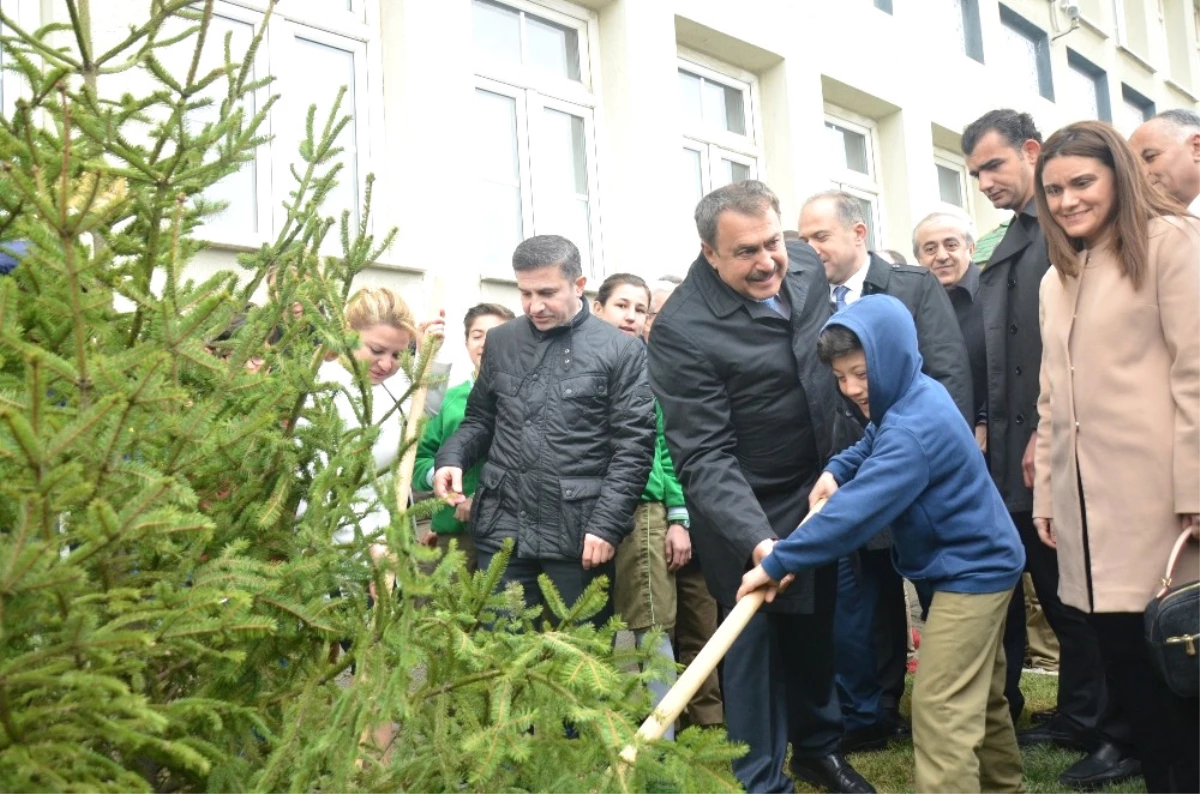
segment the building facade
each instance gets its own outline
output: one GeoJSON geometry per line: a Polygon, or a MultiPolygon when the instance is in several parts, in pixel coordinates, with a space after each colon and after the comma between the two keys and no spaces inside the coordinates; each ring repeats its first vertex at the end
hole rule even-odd
{"type": "MultiPolygon", "coordinates": [[[[377,233],[398,226],[397,242],[363,279],[397,288],[419,312],[426,310],[433,276],[444,278],[450,328],[475,301],[492,299],[519,309],[508,258],[517,241],[536,233],[563,233],[579,245],[593,287],[608,273],[631,270],[648,278],[683,273],[699,251],[691,215],[699,196],[725,183],[754,176],[767,182],[781,197],[785,227],[794,227],[804,198],[834,186],[859,196],[870,218],[872,245],[910,253],[911,225],[931,210],[961,207],[984,233],[1002,221],[968,177],[959,146],[961,128],[988,109],[1007,106],[1032,112],[1045,134],[1072,120],[1100,117],[1127,134],[1152,113],[1172,107],[1196,108],[1200,90],[1200,0],[667,0],[287,0],[276,4],[254,71],[278,78],[256,101],[281,94],[267,121],[273,140],[214,192],[231,205],[205,232],[214,245],[192,265],[199,274],[231,265],[234,254],[271,239],[279,224],[307,108],[313,102],[324,113],[345,85],[342,109],[352,117],[340,137],[345,179],[329,200],[329,213],[358,212],[368,173],[375,174],[373,223],[377,233]]],[[[215,27],[238,47],[261,21],[269,0],[217,0],[215,27]]],[[[59,0],[3,0],[4,9],[30,27],[67,18],[59,0]]],[[[114,3],[97,22],[99,38],[121,36],[145,4],[114,3]]],[[[6,110],[16,90],[7,76],[1,87],[6,110]]]]}

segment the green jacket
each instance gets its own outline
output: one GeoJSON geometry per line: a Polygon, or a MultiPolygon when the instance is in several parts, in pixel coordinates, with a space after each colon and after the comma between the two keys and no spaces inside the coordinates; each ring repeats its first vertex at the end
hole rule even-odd
{"type": "Polygon", "coordinates": [[[655,455],[646,487],[641,498],[641,502],[660,502],[666,506],[668,515],[668,524],[686,522],[689,518],[682,489],[677,479],[672,460],[665,439],[663,415],[656,401],[655,405],[657,428],[655,455]]]}
{"type": "MultiPolygon", "coordinates": [[[[473,387],[473,380],[469,380],[446,391],[439,413],[427,422],[418,447],[413,474],[414,488],[431,489],[436,454],[442,445],[457,429],[463,420],[468,397],[473,387]]],[[[454,519],[454,508],[447,505],[439,509],[432,517],[432,530],[439,534],[456,534],[466,531],[467,524],[454,519]]],[[[485,461],[481,459],[463,474],[463,491],[466,496],[472,496],[476,490],[479,473],[485,461]]]]}

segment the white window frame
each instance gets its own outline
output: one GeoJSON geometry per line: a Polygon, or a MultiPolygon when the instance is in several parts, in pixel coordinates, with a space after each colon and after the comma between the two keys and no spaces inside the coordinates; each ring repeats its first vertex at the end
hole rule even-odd
{"type": "Polygon", "coordinates": [[[974,219],[974,191],[969,189],[971,185],[965,160],[962,156],[945,149],[935,149],[934,155],[935,175],[937,166],[953,170],[959,175],[960,190],[965,204],[961,207],[942,200],[940,193],[940,183],[936,183],[938,191],[936,204],[940,207],[967,214],[974,219]]]}
{"type": "Polygon", "coordinates": [[[877,123],[873,120],[825,102],[825,114],[822,120],[822,131],[828,137],[827,124],[831,124],[865,136],[866,140],[868,175],[849,169],[826,174],[831,188],[843,191],[867,201],[871,209],[875,248],[885,247],[882,239],[886,217],[883,205],[883,185],[880,170],[881,161],[877,123]]]}
{"type": "MultiPolygon", "coordinates": [[[[541,93],[576,104],[595,107],[592,63],[592,53],[598,53],[598,38],[594,14],[567,4],[555,2],[534,3],[527,0],[490,0],[496,4],[511,8],[575,30],[580,49],[580,82],[552,75],[524,65],[516,65],[495,59],[472,47],[475,74],[541,93]]],[[[471,5],[473,14],[474,0],[467,0],[471,5]]],[[[522,47],[525,40],[522,33],[522,47]]]]}
{"type": "MultiPolygon", "coordinates": [[[[274,237],[287,218],[282,204],[295,185],[289,167],[299,163],[298,144],[304,130],[296,130],[296,138],[278,139],[281,122],[293,112],[303,116],[309,104],[302,86],[298,91],[287,67],[297,37],[354,53],[355,85],[348,87],[341,109],[354,115],[356,174],[356,212],[361,212],[368,175],[375,171],[376,153],[383,151],[382,66],[377,0],[353,0],[352,11],[331,11],[323,0],[290,0],[286,7],[276,6],[259,50],[256,75],[275,74],[275,81],[255,93],[255,107],[261,109],[275,92],[281,95],[260,128],[261,135],[274,137],[258,147],[255,159],[259,230],[253,233],[201,226],[199,236],[215,245],[253,250],[274,237]],[[303,110],[293,111],[288,102],[302,103],[303,110]]],[[[259,27],[269,2],[263,0],[216,0],[214,14],[259,27]]],[[[340,238],[336,224],[322,247],[322,253],[340,254],[340,238]]],[[[319,106],[313,123],[316,128],[330,108],[319,106]]],[[[370,234],[381,209],[377,204],[367,225],[370,234]]],[[[347,178],[343,170],[338,179],[347,178]]]]}
{"type": "MultiPolygon", "coordinates": [[[[602,234],[603,230],[599,182],[597,109],[599,101],[592,58],[599,51],[598,18],[595,13],[558,0],[545,0],[535,3],[524,0],[493,0],[499,4],[575,30],[580,49],[580,82],[551,75],[529,67],[502,62],[472,48],[475,70],[473,87],[515,99],[517,114],[518,160],[522,209],[523,240],[540,232],[538,228],[539,204],[544,216],[547,197],[539,195],[537,188],[539,167],[535,139],[541,134],[537,121],[543,108],[549,108],[583,118],[588,192],[588,225],[590,237],[590,271],[583,274],[591,280],[602,280],[606,274],[602,234]]],[[[506,263],[489,262],[482,265],[482,277],[509,280],[512,274],[506,263]]]]}
{"type": "Polygon", "coordinates": [[[684,137],[695,141],[713,145],[737,154],[756,159],[760,169],[762,158],[762,134],[758,78],[754,74],[723,63],[686,48],[680,47],[677,62],[677,71],[685,71],[709,81],[741,92],[744,98],[743,105],[745,135],[684,122],[682,129],[684,137]]]}
{"type": "MultiPolygon", "coordinates": [[[[725,184],[723,176],[718,173],[722,159],[748,166],[749,179],[758,179],[765,170],[759,83],[756,75],[684,47],[679,47],[676,72],[685,71],[711,82],[742,92],[745,135],[682,121],[681,148],[699,153],[701,165],[701,196],[706,195],[720,184],[725,184]]],[[[683,251],[695,246],[696,234],[693,218],[694,207],[684,207],[680,214],[680,232],[683,251]]]]}
{"type": "MultiPolygon", "coordinates": [[[[21,28],[31,34],[42,25],[40,6],[32,0],[2,0],[8,16],[13,17],[21,28]]],[[[2,99],[0,110],[10,119],[15,112],[17,100],[27,88],[22,79],[5,69],[0,70],[0,95],[2,99]]],[[[0,66],[5,61],[0,55],[0,66]]]]}

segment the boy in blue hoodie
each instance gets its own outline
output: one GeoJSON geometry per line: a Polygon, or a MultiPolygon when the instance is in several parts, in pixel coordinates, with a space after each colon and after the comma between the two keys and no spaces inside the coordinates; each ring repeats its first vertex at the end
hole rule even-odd
{"type": "Polygon", "coordinates": [[[764,586],[768,602],[790,581],[789,573],[828,564],[854,551],[889,523],[894,534],[893,561],[899,573],[933,591],[912,701],[917,792],[1024,791],[1021,758],[1004,692],[1005,659],[1001,642],[1009,597],[1024,568],[1024,552],[1018,535],[972,435],[943,386],[922,373],[914,322],[904,305],[888,295],[865,296],[827,321],[818,342],[818,356],[832,369],[844,397],[858,405],[870,421],[861,440],[832,459],[810,493],[810,506],[828,498],[823,510],[781,542],[743,580],[738,597],[764,586]]]}

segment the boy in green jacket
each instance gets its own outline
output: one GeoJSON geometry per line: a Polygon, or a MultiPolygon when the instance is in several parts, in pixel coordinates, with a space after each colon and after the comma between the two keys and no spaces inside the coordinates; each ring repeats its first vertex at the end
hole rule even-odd
{"type": "MultiPolygon", "coordinates": [[[[664,633],[656,652],[674,662],[674,651],[669,637],[676,624],[677,600],[674,572],[688,563],[691,556],[688,514],[665,440],[663,416],[656,403],[657,434],[655,454],[646,486],[633,516],[634,530],[623,540],[616,553],[616,567],[613,595],[615,608],[634,635],[639,648],[650,629],[662,629],[664,633]]],[[[651,298],[650,289],[644,280],[634,274],[618,273],[608,277],[600,287],[593,305],[593,314],[632,336],[641,339],[651,298]]],[[[657,705],[675,679],[673,674],[669,679],[652,681],[649,686],[657,705]]],[[[665,737],[673,738],[673,727],[665,737]]]]}
{"type": "MultiPolygon", "coordinates": [[[[464,322],[467,351],[473,366],[473,373],[470,379],[446,391],[440,411],[428,421],[419,444],[413,474],[413,483],[420,487],[432,490],[435,457],[443,442],[455,432],[463,419],[468,398],[479,372],[484,352],[486,335],[490,329],[513,319],[513,312],[499,304],[481,303],[468,310],[464,322]]],[[[472,502],[471,497],[476,489],[479,472],[484,462],[483,459],[463,474],[463,492],[468,498],[454,508],[444,504],[432,517],[432,532],[421,538],[421,543],[447,551],[451,539],[456,539],[460,550],[466,555],[468,571],[476,570],[476,549],[467,530],[472,502]]]]}

